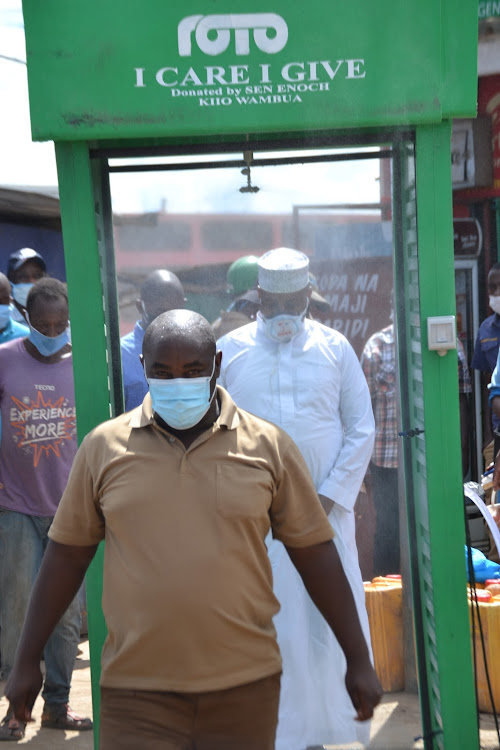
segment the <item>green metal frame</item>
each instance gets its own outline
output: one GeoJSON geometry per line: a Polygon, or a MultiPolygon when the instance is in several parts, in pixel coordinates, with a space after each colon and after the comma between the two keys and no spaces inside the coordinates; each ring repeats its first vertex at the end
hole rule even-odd
{"type": "MultiPolygon", "coordinates": [[[[105,307],[105,291],[102,286],[101,275],[102,260],[100,251],[105,237],[102,216],[99,212],[100,185],[89,157],[88,143],[56,143],[56,152],[70,312],[72,330],[73,358],[78,437],[79,441],[98,424],[111,417],[113,400],[110,387],[109,366],[111,359],[106,331],[106,319],[109,315],[109,298],[105,307]]],[[[87,574],[88,608],[88,620],[90,639],[91,674],[94,723],[94,747],[98,747],[100,697],[99,693],[100,657],[106,632],[106,627],[100,603],[102,599],[102,572],[104,548],[101,544],[87,574]]]]}
{"type": "MultiPolygon", "coordinates": [[[[418,4],[385,0],[367,5],[360,17],[358,5],[344,3],[340,9],[315,0],[304,9],[282,0],[275,0],[272,11],[288,29],[286,43],[270,57],[255,40],[248,52],[232,44],[212,57],[198,40],[187,54],[180,41],[190,14],[227,14],[226,0],[213,0],[204,7],[196,0],[177,5],[158,0],[145,0],[138,15],[137,3],[112,0],[89,0],[85,5],[65,0],[23,0],[32,128],[35,139],[55,139],[72,328],[78,435],[80,439],[97,424],[123,409],[110,191],[106,158],[159,153],[165,146],[186,153],[301,147],[395,144],[394,155],[396,252],[394,262],[398,328],[406,347],[399,349],[400,384],[404,429],[419,427],[426,432],[404,443],[410,558],[425,747],[476,750],[478,743],[463,553],[464,528],[461,476],[456,352],[449,352],[443,359],[426,348],[426,317],[455,314],[450,161],[450,118],[475,115],[477,73],[477,0],[423,0],[418,4]],[[252,86],[265,70],[272,70],[273,97],[281,80],[288,80],[287,66],[303,65],[312,82],[330,56],[352,72],[329,77],[328,87],[291,101],[268,99],[251,109],[222,81],[228,107],[190,96],[202,92],[192,74],[180,83],[186,98],[154,80],[155,71],[193,68],[205,72],[232,68],[237,81],[247,73],[252,86]],[[133,71],[146,71],[147,87],[137,82],[133,71]],[[356,61],[366,64],[366,76],[355,74],[356,61]],[[416,179],[406,167],[416,163],[416,179]]],[[[101,608],[103,551],[102,545],[87,578],[95,723],[97,748],[100,653],[106,630],[101,608]]],[[[231,14],[250,13],[247,0],[232,0],[231,14]]]]}
{"type": "Polygon", "coordinates": [[[452,234],[451,167],[450,158],[451,122],[436,126],[415,128],[415,159],[416,180],[408,177],[403,148],[394,170],[402,200],[399,226],[396,220],[395,290],[401,346],[399,350],[403,431],[419,428],[425,432],[403,442],[404,454],[412,587],[422,717],[426,749],[467,747],[473,750],[479,747],[471,655],[470,631],[463,546],[464,535],[463,500],[456,349],[441,357],[427,348],[427,316],[455,314],[454,264],[452,234]]]}
{"type": "Polygon", "coordinates": [[[442,357],[427,348],[427,316],[455,314],[454,256],[452,236],[451,121],[435,127],[416,127],[417,215],[421,330],[422,340],[423,400],[426,448],[426,467],[428,535],[423,522],[417,533],[417,544],[419,548],[419,572],[427,625],[426,652],[430,685],[433,697],[439,689],[439,702],[433,699],[434,721],[442,726],[443,742],[438,741],[437,747],[479,747],[476,721],[464,722],[464,717],[474,715],[475,697],[473,686],[469,616],[466,592],[466,577],[464,563],[464,524],[459,405],[456,349],[442,357]]]}

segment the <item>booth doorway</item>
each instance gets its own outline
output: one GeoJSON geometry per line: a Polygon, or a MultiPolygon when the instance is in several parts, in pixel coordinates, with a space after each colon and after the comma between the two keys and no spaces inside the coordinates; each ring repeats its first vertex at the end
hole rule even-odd
{"type": "MultiPolygon", "coordinates": [[[[397,396],[397,423],[403,436],[398,442],[402,564],[406,582],[404,657],[407,685],[416,690],[414,641],[416,645],[423,727],[429,729],[440,720],[439,698],[427,688],[427,674],[436,670],[434,623],[431,609],[420,601],[432,595],[432,586],[421,592],[422,563],[430,568],[425,439],[421,390],[422,382],[414,138],[400,132],[390,138],[370,137],[352,145],[325,139],[291,143],[263,142],[166,148],[90,150],[94,184],[104,296],[112,413],[119,414],[124,409],[122,385],[119,337],[131,330],[139,316],[135,305],[142,281],[150,271],[163,267],[177,274],[185,287],[188,308],[198,311],[212,323],[233,300],[227,290],[226,274],[231,263],[240,256],[260,254],[278,245],[297,247],[308,254],[318,293],[331,308],[323,322],[343,332],[359,356],[371,334],[394,323],[396,340],[397,396]]],[[[364,567],[369,578],[372,555],[369,512],[360,522],[364,567]]]]}

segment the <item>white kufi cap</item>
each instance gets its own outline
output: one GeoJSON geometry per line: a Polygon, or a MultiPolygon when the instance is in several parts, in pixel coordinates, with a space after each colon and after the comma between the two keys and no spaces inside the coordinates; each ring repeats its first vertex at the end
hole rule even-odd
{"type": "Polygon", "coordinates": [[[309,283],[309,258],[303,253],[293,249],[283,247],[268,251],[258,261],[259,273],[259,286],[264,291],[272,293],[292,293],[303,290],[309,283]]]}

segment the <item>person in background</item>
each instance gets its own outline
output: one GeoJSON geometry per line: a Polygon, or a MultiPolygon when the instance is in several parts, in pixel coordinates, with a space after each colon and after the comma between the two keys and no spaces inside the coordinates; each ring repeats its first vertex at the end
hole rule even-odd
{"type": "Polygon", "coordinates": [[[317,321],[327,326],[331,322],[332,314],[332,308],[326,299],[319,294],[319,287],[315,276],[311,273],[309,273],[309,279],[311,287],[311,294],[309,299],[309,303],[307,317],[317,321]]]}
{"type": "MultiPolygon", "coordinates": [[[[489,393],[489,404],[492,410],[492,414],[500,420],[500,350],[499,350],[495,367],[492,374],[491,381],[488,387],[489,393]]],[[[500,449],[495,452],[494,457],[493,490],[498,493],[500,489],[500,449]]]]}
{"type": "MultiPolygon", "coordinates": [[[[183,750],[196,747],[205,750],[273,750],[280,688],[281,661],[272,619],[278,608],[265,543],[268,531],[281,540],[317,607],[317,618],[326,617],[347,658],[346,685],[352,700],[351,711],[360,723],[370,718],[381,697],[381,688],[371,664],[351,591],[332,538],[333,531],[322,508],[305,463],[290,437],[277,427],[238,408],[224,389],[216,386],[221,360],[211,326],[201,315],[185,310],[172,310],[157,318],[145,331],[142,362],[151,388],[140,407],[98,426],[84,440],[75,459],[68,483],[49,534],[51,539],[32,596],[15,665],[5,691],[17,721],[27,722],[41,682],[39,655],[50,632],[78,588],[100,541],[104,539],[103,606],[109,632],[102,652],[100,750],[183,750]]],[[[336,712],[335,695],[323,696],[336,712]]],[[[305,641],[296,646],[307,651],[311,645],[305,641]]]]}
{"type": "MultiPolygon", "coordinates": [[[[13,339],[26,336],[30,333],[28,326],[12,319],[12,310],[13,300],[11,294],[11,285],[8,279],[4,274],[0,273],[0,345],[5,343],[13,339]]],[[[0,415],[0,434],[1,432],[1,413],[0,415]]],[[[1,653],[0,655],[0,671],[1,669],[1,653]]]]}
{"type": "Polygon", "coordinates": [[[260,306],[260,299],[257,291],[258,271],[258,256],[251,255],[241,257],[232,263],[228,270],[227,277],[227,290],[234,298],[227,310],[221,312],[220,317],[211,324],[217,340],[227,333],[250,322],[254,321],[260,306]]]}
{"type": "MultiPolygon", "coordinates": [[[[6,679],[11,672],[31,591],[48,543],[48,532],[64,489],[77,448],[75,407],[71,345],[69,341],[69,317],[66,285],[56,279],[43,278],[30,289],[26,304],[26,314],[30,327],[29,337],[10,341],[0,347],[0,406],[2,418],[0,457],[0,645],[2,660],[2,678],[6,679]]],[[[43,691],[44,707],[42,717],[42,727],[82,731],[92,729],[92,721],[74,713],[69,705],[69,690],[79,641],[81,621],[80,602],[76,597],[60,614],[60,621],[44,651],[46,672],[43,691]]],[[[24,728],[9,711],[0,725],[0,741],[16,741],[23,738],[24,728]]],[[[60,571],[55,570],[51,586],[58,588],[60,571]]]]}
{"type": "Polygon", "coordinates": [[[484,445],[483,452],[485,463],[485,467],[489,466],[500,447],[500,438],[495,436],[500,424],[500,418],[490,409],[488,397],[488,387],[493,372],[496,366],[500,343],[500,263],[495,263],[488,272],[487,286],[489,298],[489,307],[493,310],[493,314],[486,318],[481,324],[477,334],[474,351],[471,363],[472,368],[481,372],[481,386],[484,420],[484,445]]]}
{"type": "MultiPolygon", "coordinates": [[[[338,332],[306,318],[311,290],[307,255],[292,249],[280,248],[266,253],[259,259],[259,289],[261,308],[255,322],[231,332],[218,341],[223,356],[220,383],[226,388],[238,406],[274,423],[286,431],[298,446],[310,471],[318,494],[335,532],[335,542],[354,596],[365,639],[370,645],[370,634],[355,538],[354,506],[372,451],[374,435],[374,424],[369,391],[356,354],[346,338],[338,332]]],[[[282,607],[275,621],[283,662],[282,692],[276,746],[277,750],[301,750],[310,745],[369,741],[369,725],[355,722],[352,704],[344,685],[345,663],[339,645],[320,617],[279,540],[269,540],[269,551],[274,580],[274,590],[282,607]]]]}
{"type": "MultiPolygon", "coordinates": [[[[17,338],[26,337],[29,333],[29,328],[26,323],[24,316],[21,316],[23,322],[19,322],[12,318],[13,310],[13,299],[11,295],[11,284],[8,279],[4,274],[0,273],[0,345],[17,338]]],[[[0,415],[0,433],[1,431],[1,413],[0,415]]]]}
{"type": "Polygon", "coordinates": [[[7,270],[7,276],[11,284],[13,301],[12,315],[13,321],[25,323],[24,313],[28,294],[34,283],[46,275],[46,264],[42,256],[32,248],[23,248],[9,255],[7,270]]]}
{"type": "MultiPolygon", "coordinates": [[[[399,489],[398,484],[398,439],[397,408],[396,356],[394,324],[390,325],[375,333],[368,339],[361,356],[361,365],[366,378],[371,397],[376,428],[374,448],[369,467],[369,477],[376,518],[373,561],[373,576],[400,573],[399,489]]],[[[463,476],[467,475],[469,460],[469,409],[468,398],[472,390],[465,352],[461,341],[457,338],[459,398],[463,476]]]]}
{"type": "Polygon", "coordinates": [[[398,483],[397,391],[396,376],[396,355],[393,323],[372,335],[366,343],[361,356],[361,365],[366,378],[371,397],[376,429],[374,448],[369,467],[370,484],[376,517],[373,556],[373,575],[377,576],[400,572],[399,496],[398,483]]]}
{"type": "Polygon", "coordinates": [[[462,469],[464,481],[469,469],[470,437],[470,405],[469,401],[472,393],[472,386],[466,353],[461,340],[457,337],[456,341],[457,347],[458,371],[459,407],[460,419],[461,443],[462,469]]]}
{"type": "Polygon", "coordinates": [[[12,319],[12,308],[13,300],[11,294],[11,284],[8,279],[4,274],[0,273],[0,345],[5,343],[13,339],[29,335],[29,329],[23,317],[24,323],[18,322],[12,319]]]}
{"type": "Polygon", "coordinates": [[[137,309],[141,315],[141,319],[137,321],[133,330],[121,338],[122,371],[125,407],[126,412],[142,403],[148,389],[147,383],[140,360],[145,331],[148,325],[159,315],[172,309],[180,309],[185,307],[186,300],[181,282],[175,274],[167,270],[155,270],[146,277],[140,289],[140,298],[136,300],[137,309]]]}

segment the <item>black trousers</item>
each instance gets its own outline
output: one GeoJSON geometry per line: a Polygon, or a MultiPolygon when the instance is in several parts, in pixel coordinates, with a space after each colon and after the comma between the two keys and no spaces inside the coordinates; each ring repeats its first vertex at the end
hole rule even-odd
{"type": "Polygon", "coordinates": [[[372,492],[376,515],[376,524],[374,542],[374,576],[400,573],[399,507],[398,484],[398,469],[386,468],[370,463],[370,470],[372,481],[372,492]]]}

